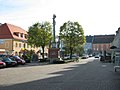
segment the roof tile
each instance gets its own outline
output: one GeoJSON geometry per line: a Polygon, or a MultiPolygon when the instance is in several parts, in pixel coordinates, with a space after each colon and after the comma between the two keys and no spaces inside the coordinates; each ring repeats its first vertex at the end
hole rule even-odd
{"type": "Polygon", "coordinates": [[[14,32],[22,33],[27,35],[27,32],[23,29],[17,26],[11,24],[5,23],[1,25],[0,26],[0,39],[15,39],[24,40],[28,40],[26,38],[18,37],[14,35],[14,32]]]}

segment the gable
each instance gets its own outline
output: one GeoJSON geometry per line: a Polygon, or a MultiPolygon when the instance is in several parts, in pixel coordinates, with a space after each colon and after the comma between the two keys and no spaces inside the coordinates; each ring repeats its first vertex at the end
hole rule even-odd
{"type": "Polygon", "coordinates": [[[9,29],[6,24],[2,24],[0,27],[0,39],[2,39],[13,38],[13,37],[9,29]]]}

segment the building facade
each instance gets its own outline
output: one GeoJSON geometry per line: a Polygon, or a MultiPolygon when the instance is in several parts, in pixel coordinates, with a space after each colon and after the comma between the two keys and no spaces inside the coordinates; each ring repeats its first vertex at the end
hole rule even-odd
{"type": "Polygon", "coordinates": [[[120,28],[118,28],[118,31],[117,29],[115,37],[112,43],[112,46],[115,46],[116,48],[120,48],[120,28]]]}
{"type": "Polygon", "coordinates": [[[120,26],[116,32],[115,38],[114,39],[112,43],[111,49],[112,53],[111,56],[112,62],[113,62],[117,63],[115,59],[115,58],[119,58],[120,60],[120,55],[119,57],[120,53],[120,26]]]}
{"type": "Polygon", "coordinates": [[[92,45],[94,37],[95,36],[86,36],[86,42],[84,46],[84,53],[87,54],[92,54],[93,49],[92,51],[92,45]]]}
{"type": "Polygon", "coordinates": [[[112,42],[114,39],[115,35],[114,34],[112,35],[95,35],[94,38],[92,48],[93,46],[93,52],[94,54],[98,54],[111,53],[110,47],[112,46],[112,42]]]}
{"type": "Polygon", "coordinates": [[[35,47],[31,47],[31,46],[27,44],[27,36],[28,36],[27,32],[23,29],[17,26],[11,24],[5,23],[4,24],[0,24],[0,49],[6,51],[4,53],[17,55],[22,54],[25,49],[28,50],[35,50],[36,53],[39,49],[40,51],[40,49],[35,47]]]}

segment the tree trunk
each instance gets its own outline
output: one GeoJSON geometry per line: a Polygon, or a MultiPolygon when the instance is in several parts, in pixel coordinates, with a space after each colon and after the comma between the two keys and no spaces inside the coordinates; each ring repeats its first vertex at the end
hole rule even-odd
{"type": "Polygon", "coordinates": [[[70,59],[72,59],[72,56],[73,48],[70,47],[70,59]]]}

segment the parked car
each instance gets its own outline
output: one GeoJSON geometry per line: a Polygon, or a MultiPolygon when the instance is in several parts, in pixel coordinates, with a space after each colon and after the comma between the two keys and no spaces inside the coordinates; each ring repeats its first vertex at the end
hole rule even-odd
{"type": "Polygon", "coordinates": [[[79,56],[75,55],[72,55],[72,59],[79,59],[79,56]]]}
{"type": "Polygon", "coordinates": [[[100,56],[99,55],[95,55],[95,58],[99,58],[100,56]]]}
{"type": "Polygon", "coordinates": [[[90,54],[89,53],[89,57],[92,57],[94,55],[90,54]]]}
{"type": "Polygon", "coordinates": [[[5,54],[0,54],[0,57],[4,57],[8,55],[5,54]]]}
{"type": "Polygon", "coordinates": [[[66,60],[70,59],[70,56],[68,54],[66,57],[65,55],[63,59],[66,60]]]}
{"type": "Polygon", "coordinates": [[[7,67],[10,66],[17,66],[17,62],[10,59],[11,58],[6,57],[2,57],[2,61],[5,62],[7,67]]]}
{"type": "Polygon", "coordinates": [[[21,58],[21,59],[25,60],[26,63],[30,63],[31,62],[30,57],[26,56],[28,55],[23,54],[21,58]]]}
{"type": "Polygon", "coordinates": [[[0,68],[2,68],[6,67],[6,63],[1,60],[0,61],[0,68]]]}
{"type": "Polygon", "coordinates": [[[83,54],[82,59],[87,59],[89,56],[87,54],[83,54]]]}
{"type": "MultiPolygon", "coordinates": [[[[111,57],[110,55],[105,56],[101,55],[100,57],[100,61],[111,62],[112,62],[111,57]]],[[[113,60],[113,62],[114,62],[114,61],[113,60]]]]}
{"type": "MultiPolygon", "coordinates": [[[[78,59],[80,57],[78,56],[73,54],[71,58],[74,59],[78,59]]],[[[70,59],[70,55],[67,55],[66,57],[65,55],[63,59],[66,60],[70,59]]]]}
{"type": "Polygon", "coordinates": [[[22,65],[26,64],[25,60],[22,59],[18,56],[9,56],[11,57],[8,57],[14,61],[16,61],[18,65],[22,65]]]}

